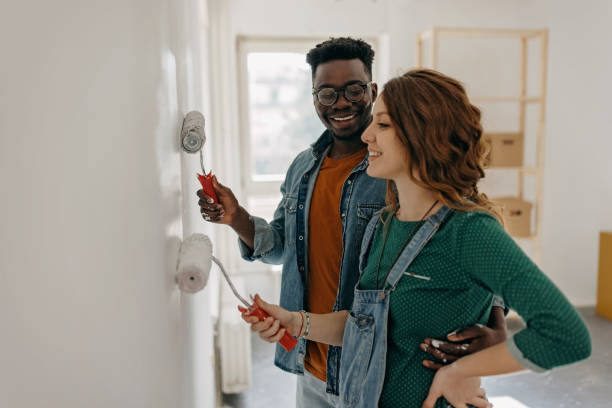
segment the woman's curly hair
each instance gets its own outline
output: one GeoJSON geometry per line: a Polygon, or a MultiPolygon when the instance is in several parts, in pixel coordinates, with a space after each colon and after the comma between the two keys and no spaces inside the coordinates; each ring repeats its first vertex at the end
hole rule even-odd
{"type": "MultiPolygon", "coordinates": [[[[433,70],[425,69],[414,69],[387,82],[381,94],[397,135],[407,150],[407,159],[413,171],[410,175],[414,182],[423,187],[436,192],[440,201],[449,207],[461,210],[481,210],[489,213],[502,222],[499,212],[485,194],[478,192],[477,184],[484,176],[483,163],[487,149],[482,137],[481,111],[469,101],[463,85],[456,80],[433,70]]],[[[397,208],[397,193],[392,181],[388,181],[386,201],[389,209],[394,212],[397,208]]]]}

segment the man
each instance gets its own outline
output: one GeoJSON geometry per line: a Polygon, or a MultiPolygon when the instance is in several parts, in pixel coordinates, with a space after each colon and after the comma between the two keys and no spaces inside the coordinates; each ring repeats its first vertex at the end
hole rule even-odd
{"type": "MultiPolygon", "coordinates": [[[[243,259],[283,265],[280,305],[289,310],[306,310],[316,313],[327,313],[351,308],[354,288],[358,278],[358,262],[363,233],[371,215],[385,205],[386,181],[367,177],[367,149],[360,139],[362,133],[372,120],[372,106],[378,92],[377,84],[372,82],[373,50],[366,42],[349,38],[334,38],[319,44],[306,55],[312,70],[313,100],[316,112],[327,129],[311,147],[298,155],[289,168],[281,188],[282,199],[270,223],[258,217],[252,217],[239,204],[230,189],[219,184],[215,178],[213,182],[220,205],[211,204],[211,200],[200,190],[198,194],[202,215],[206,220],[231,226],[239,236],[239,245],[243,259]]],[[[300,339],[295,349],[289,353],[277,345],[275,364],[283,370],[299,374],[297,386],[297,407],[319,407],[334,406],[337,398],[339,368],[341,348],[300,339]]],[[[491,324],[496,330],[483,327],[473,327],[450,339],[456,341],[472,340],[466,351],[471,353],[505,339],[505,325],[502,308],[495,308],[491,324]]],[[[467,352],[453,343],[444,343],[435,349],[428,340],[425,349],[441,361],[451,362],[459,356],[467,352]]],[[[268,320],[253,326],[263,338],[272,336],[279,329],[268,320]]],[[[436,370],[440,363],[424,362],[426,366],[436,370]]]]}

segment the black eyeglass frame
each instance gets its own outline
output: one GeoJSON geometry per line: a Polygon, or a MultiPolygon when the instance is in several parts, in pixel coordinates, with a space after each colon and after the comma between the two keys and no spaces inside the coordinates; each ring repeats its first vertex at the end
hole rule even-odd
{"type": "Polygon", "coordinates": [[[332,106],[337,102],[339,94],[342,90],[344,93],[344,97],[350,102],[356,103],[362,100],[365,94],[367,88],[373,84],[373,80],[365,84],[356,83],[352,83],[341,88],[335,88],[326,86],[316,89],[313,88],[312,95],[316,97],[317,102],[324,106],[332,106]],[[335,96],[333,102],[327,104],[322,102],[319,97],[319,92],[324,89],[333,89],[335,96]],[[349,97],[346,92],[347,88],[354,85],[359,85],[363,90],[359,99],[354,100],[349,97]]]}

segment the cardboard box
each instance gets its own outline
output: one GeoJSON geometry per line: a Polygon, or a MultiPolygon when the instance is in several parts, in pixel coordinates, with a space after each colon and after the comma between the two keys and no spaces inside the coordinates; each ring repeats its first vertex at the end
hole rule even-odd
{"type": "Polygon", "coordinates": [[[491,200],[503,207],[502,208],[502,213],[505,228],[512,237],[527,237],[531,236],[531,217],[533,204],[515,197],[501,197],[499,198],[494,198],[491,200]]]}
{"type": "Polygon", "coordinates": [[[488,167],[519,167],[523,166],[524,154],[524,134],[519,132],[511,133],[483,133],[485,143],[488,143],[490,149],[489,153],[485,159],[485,165],[488,167]]]}
{"type": "Polygon", "coordinates": [[[598,273],[597,296],[596,313],[601,316],[606,318],[612,321],[612,232],[600,232],[599,253],[599,268],[598,273]]]}

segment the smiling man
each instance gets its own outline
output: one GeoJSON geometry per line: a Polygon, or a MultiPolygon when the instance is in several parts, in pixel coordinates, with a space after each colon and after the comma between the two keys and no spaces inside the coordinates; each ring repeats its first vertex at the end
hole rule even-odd
{"type": "MultiPolygon", "coordinates": [[[[351,308],[355,285],[358,279],[358,261],[364,230],[373,213],[385,205],[386,180],[370,178],[365,172],[367,165],[367,149],[361,138],[362,133],[372,120],[372,108],[378,92],[377,85],[372,82],[372,65],[375,51],[364,41],[350,38],[333,38],[318,45],[306,55],[312,70],[314,108],[327,129],[313,145],[295,158],[281,187],[282,199],[271,222],[258,217],[252,217],[240,206],[231,190],[212,180],[220,203],[215,206],[200,189],[198,193],[202,215],[207,221],[230,225],[239,236],[239,246],[244,259],[283,265],[280,305],[289,310],[305,310],[315,313],[327,313],[351,308]]],[[[299,374],[297,386],[297,407],[334,407],[337,401],[341,348],[301,339],[295,349],[288,353],[280,346],[276,347],[275,365],[286,371],[299,374]]],[[[506,339],[503,314],[496,310],[498,330],[481,327],[470,328],[469,335],[458,339],[472,338],[468,353],[506,339]]],[[[253,325],[263,339],[277,334],[278,327],[268,320],[253,325]]],[[[430,346],[431,354],[449,362],[455,359],[430,346]]],[[[466,355],[466,350],[449,346],[443,351],[466,355]]]]}

